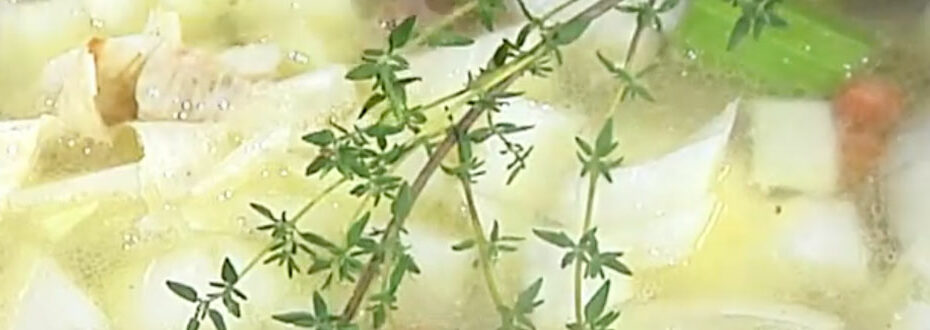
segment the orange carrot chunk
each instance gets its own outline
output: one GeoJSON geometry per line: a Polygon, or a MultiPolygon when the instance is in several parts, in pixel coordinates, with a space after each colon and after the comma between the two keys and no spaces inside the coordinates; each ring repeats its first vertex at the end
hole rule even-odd
{"type": "Polygon", "coordinates": [[[879,133],[885,133],[897,122],[903,109],[903,95],[901,91],[895,84],[876,77],[863,77],[854,79],[840,89],[834,100],[834,108],[841,123],[850,129],[873,131],[879,133]]]}

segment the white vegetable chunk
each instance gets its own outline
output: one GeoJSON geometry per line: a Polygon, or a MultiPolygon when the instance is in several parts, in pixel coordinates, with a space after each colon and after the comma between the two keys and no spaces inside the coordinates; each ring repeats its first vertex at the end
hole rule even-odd
{"type": "MultiPolygon", "coordinates": [[[[827,198],[798,197],[782,205],[782,219],[787,222],[785,228],[778,235],[779,255],[802,263],[805,269],[824,271],[825,274],[844,274],[843,278],[850,278],[854,280],[865,280],[868,270],[869,251],[860,228],[861,220],[854,205],[849,201],[827,198]]],[[[837,277],[833,275],[827,275],[831,281],[836,281],[837,277]]]]}
{"type": "Polygon", "coordinates": [[[462,310],[471,289],[485,290],[483,286],[467,285],[482,275],[471,267],[474,254],[454,252],[450,249],[456,238],[450,237],[423,223],[417,224],[417,219],[413,219],[409,224],[410,234],[405,240],[411,247],[410,253],[414,258],[422,273],[418,275],[408,273],[398,293],[398,310],[395,315],[398,324],[421,325],[431,328],[454,328],[464,315],[456,312],[462,310]]]}
{"type": "Polygon", "coordinates": [[[120,195],[128,197],[136,197],[140,196],[139,166],[137,162],[102,170],[76,177],[44,184],[16,191],[9,196],[9,205],[16,207],[28,207],[46,203],[53,203],[68,202],[84,198],[97,198],[120,195]]]}
{"type": "Polygon", "coordinates": [[[145,198],[150,202],[170,200],[186,196],[195,182],[217,163],[222,155],[215,149],[224,130],[218,126],[209,124],[166,122],[138,122],[131,124],[138,134],[144,155],[139,164],[139,180],[145,198]]]}
{"type": "Polygon", "coordinates": [[[924,233],[930,231],[930,203],[926,202],[927,188],[930,183],[930,154],[926,150],[926,141],[930,141],[930,116],[924,115],[913,119],[899,129],[897,135],[889,147],[886,160],[883,166],[883,190],[885,195],[888,218],[891,228],[900,242],[903,256],[919,270],[925,278],[930,278],[930,241],[924,233]]]}
{"type": "MultiPolygon", "coordinates": [[[[689,144],[664,156],[641,164],[620,168],[612,172],[613,183],[599,185],[594,214],[594,223],[601,227],[599,234],[604,241],[614,242],[620,246],[634,269],[672,265],[688,257],[696,248],[711,219],[716,198],[712,195],[711,186],[723,158],[736,116],[739,101],[734,101],[719,115],[692,137],[689,144]]],[[[572,197],[565,199],[568,205],[564,209],[572,211],[562,216],[571,219],[582,217],[587,188],[585,183],[577,183],[572,197]]],[[[568,228],[578,227],[577,223],[571,223],[568,228]]]]}
{"type": "Polygon", "coordinates": [[[247,131],[261,131],[288,126],[305,130],[309,127],[319,127],[328,124],[329,119],[343,115],[347,109],[358,111],[355,106],[358,95],[354,84],[344,78],[347,71],[343,65],[332,65],[308,72],[276,82],[257,85],[250,100],[242,100],[229,104],[232,112],[224,118],[230,124],[247,131]]]}
{"type": "Polygon", "coordinates": [[[33,120],[0,121],[0,151],[3,155],[0,159],[0,198],[18,187],[28,174],[36,158],[36,150],[43,124],[52,119],[45,117],[33,120]]]}
{"type": "Polygon", "coordinates": [[[170,120],[215,121],[222,117],[229,109],[230,104],[243,105],[243,99],[247,100],[250,96],[252,88],[249,82],[232,74],[230,69],[224,66],[216,56],[200,50],[177,47],[158,47],[143,67],[136,88],[136,98],[139,108],[139,118],[145,120],[170,120]]]}
{"type": "MultiPolygon", "coordinates": [[[[149,330],[158,330],[174,328],[186,324],[193,311],[193,305],[178,296],[167,288],[166,281],[180,282],[190,286],[202,295],[215,290],[207,285],[207,280],[218,279],[224,258],[228,257],[237,270],[241,271],[249,261],[261,248],[243,244],[232,239],[205,235],[195,243],[185,244],[148,262],[142,277],[138,279],[139,288],[128,302],[136,310],[138,329],[149,330]]],[[[248,329],[263,328],[260,324],[271,323],[267,315],[281,311],[276,310],[285,299],[287,291],[285,287],[287,280],[279,268],[258,265],[236,286],[249,297],[242,309],[242,318],[225,317],[227,324],[234,328],[244,328],[248,329]]],[[[220,302],[219,309],[224,309],[220,302]]]]}
{"type": "Polygon", "coordinates": [[[785,188],[809,193],[826,194],[836,191],[839,172],[839,160],[838,139],[830,102],[822,100],[793,100],[761,99],[749,103],[748,110],[751,116],[752,158],[752,176],[754,181],[765,188],[785,188]]]}
{"type": "Polygon", "coordinates": [[[811,309],[803,306],[760,301],[734,300],[717,301],[713,300],[699,300],[695,301],[662,301],[625,308],[618,323],[621,329],[678,329],[701,330],[732,330],[755,329],[788,330],[838,330],[845,329],[845,323],[836,316],[811,309]]]}
{"type": "Polygon", "coordinates": [[[226,156],[192,187],[191,191],[192,195],[200,195],[214,190],[222,186],[232,186],[237,183],[248,179],[247,173],[258,173],[257,169],[263,162],[277,154],[281,154],[285,152],[292,138],[291,128],[285,127],[260,134],[245,142],[226,156]]]}
{"type": "Polygon", "coordinates": [[[219,54],[219,59],[223,64],[231,69],[234,74],[246,77],[260,77],[272,75],[275,71],[280,63],[282,58],[281,50],[277,45],[269,43],[263,44],[252,44],[232,47],[219,54]]]}
{"type": "Polygon", "coordinates": [[[90,297],[70,279],[58,265],[51,258],[43,257],[38,259],[34,259],[32,267],[23,267],[28,274],[28,282],[21,293],[21,299],[16,308],[17,310],[8,329],[15,330],[104,330],[109,328],[105,316],[90,297]]]}
{"type": "Polygon", "coordinates": [[[96,68],[93,56],[86,47],[82,47],[67,52],[51,60],[44,69],[42,76],[43,81],[42,86],[54,106],[56,116],[62,120],[70,130],[102,142],[109,142],[110,138],[104,121],[97,109],[94,98],[97,94],[96,68]]]}
{"type": "MultiPolygon", "coordinates": [[[[504,136],[511,142],[522,146],[521,154],[530,148],[534,148],[527,160],[527,168],[522,170],[509,185],[511,171],[508,167],[514,159],[512,154],[500,154],[508,148],[498,137],[492,136],[480,147],[478,155],[485,163],[481,170],[487,171],[475,185],[475,191],[479,197],[508,205],[508,207],[530,210],[544,209],[556,202],[538,192],[547,190],[558,191],[568,188],[569,184],[577,179],[574,166],[577,162],[573,154],[575,146],[572,139],[579,134],[584,119],[552,106],[520,98],[511,99],[495,117],[495,124],[511,123],[517,126],[531,126],[532,129],[504,136]]],[[[489,127],[487,120],[483,117],[475,124],[475,129],[489,127]]]]}
{"type": "Polygon", "coordinates": [[[895,314],[895,317],[890,329],[893,330],[926,330],[930,329],[930,303],[919,301],[910,301],[902,310],[895,314]]]}

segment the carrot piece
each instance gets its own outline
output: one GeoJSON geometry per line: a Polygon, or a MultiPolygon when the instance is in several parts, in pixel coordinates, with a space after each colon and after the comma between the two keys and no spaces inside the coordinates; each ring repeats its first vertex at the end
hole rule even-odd
{"type": "Polygon", "coordinates": [[[841,88],[834,100],[834,107],[842,124],[853,129],[874,131],[880,133],[886,132],[899,120],[903,107],[903,93],[895,84],[876,77],[856,78],[841,88]]]}

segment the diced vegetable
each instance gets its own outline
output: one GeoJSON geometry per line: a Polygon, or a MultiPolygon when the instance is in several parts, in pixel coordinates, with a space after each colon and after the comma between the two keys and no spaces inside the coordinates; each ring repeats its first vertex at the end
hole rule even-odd
{"type": "Polygon", "coordinates": [[[33,120],[7,121],[0,123],[0,152],[5,153],[4,157],[0,157],[0,197],[4,196],[13,189],[17,188],[30,172],[36,158],[36,148],[43,124],[53,119],[46,117],[33,120]]]}
{"type": "MultiPolygon", "coordinates": [[[[575,145],[573,140],[580,130],[583,123],[582,118],[569,114],[564,110],[548,105],[524,99],[517,98],[510,101],[495,117],[495,125],[512,124],[514,128],[532,126],[532,129],[505,135],[512,147],[521,157],[525,156],[526,169],[520,171],[511,179],[515,167],[520,166],[519,162],[511,167],[507,167],[516,160],[512,152],[500,154],[509,148],[496,136],[490,136],[485,144],[481,145],[479,157],[486,162],[482,169],[487,171],[475,185],[475,192],[483,197],[502,203],[509,208],[519,208],[525,210],[544,210],[557,204],[558,194],[539,194],[540,191],[560,191],[565,189],[577,178],[574,166],[578,162],[574,155],[575,145]]],[[[487,132],[488,123],[483,117],[475,127],[474,132],[487,132]]]]}
{"type": "Polygon", "coordinates": [[[14,207],[29,207],[49,203],[56,203],[71,202],[84,198],[103,198],[113,196],[136,197],[140,196],[139,163],[131,163],[80,176],[30,187],[10,193],[9,204],[14,207]]]}
{"type": "Polygon", "coordinates": [[[138,116],[138,105],[135,98],[137,81],[140,75],[142,67],[154,50],[159,47],[176,47],[180,45],[180,28],[177,14],[154,11],[150,16],[144,33],[114,38],[94,38],[86,45],[93,55],[96,68],[96,79],[99,91],[95,97],[96,106],[106,124],[110,125],[134,119],[138,116]]]}
{"type": "Polygon", "coordinates": [[[748,36],[732,51],[727,50],[730,34],[742,10],[732,7],[730,1],[712,0],[693,0],[677,32],[677,38],[683,51],[700,63],[725,71],[738,73],[755,80],[761,81],[765,87],[787,94],[799,91],[819,96],[826,96],[832,93],[850,73],[864,66],[871,54],[871,42],[865,34],[859,32],[849,23],[838,17],[826,15],[797,1],[788,1],[778,6],[777,12],[789,25],[784,29],[766,27],[757,41],[748,36]]]}
{"type": "MultiPolygon", "coordinates": [[[[695,250],[702,234],[707,230],[715,200],[710,188],[722,160],[735,119],[739,102],[729,103],[725,110],[691,138],[689,144],[664,156],[644,163],[617,169],[611,172],[613,183],[598,186],[598,201],[594,211],[595,223],[599,224],[599,232],[606,241],[616,242],[624,250],[631,265],[635,268],[646,268],[672,265],[683,260],[695,250]]],[[[583,193],[586,189],[580,182],[573,191],[574,196],[569,203],[571,212],[563,216],[577,219],[582,212],[583,193]]]]}
{"type": "Polygon", "coordinates": [[[281,61],[282,57],[280,48],[274,44],[267,43],[265,44],[252,44],[232,47],[219,54],[220,61],[226,66],[230,68],[234,74],[247,77],[267,77],[273,75],[281,61]]]}
{"type": "Polygon", "coordinates": [[[901,115],[904,105],[904,96],[899,87],[888,81],[875,77],[857,77],[842,87],[838,94],[834,96],[834,108],[841,121],[845,126],[858,130],[865,130],[880,133],[886,132],[896,124],[901,115]]]}
{"type": "Polygon", "coordinates": [[[889,226],[900,242],[903,259],[919,271],[924,278],[930,279],[930,243],[924,234],[930,230],[930,204],[926,199],[928,189],[927,182],[930,182],[930,153],[927,153],[927,141],[930,141],[930,116],[923,115],[913,118],[903,126],[889,147],[888,156],[882,167],[884,181],[882,185],[885,197],[889,226]]]}
{"type": "Polygon", "coordinates": [[[92,299],[70,279],[66,273],[51,258],[39,256],[24,262],[29,264],[17,265],[24,269],[28,279],[21,291],[21,299],[16,305],[16,311],[10,323],[5,328],[12,330],[36,330],[59,329],[92,330],[104,330],[109,329],[105,316],[92,299]]]}
{"type": "Polygon", "coordinates": [[[798,197],[782,204],[779,218],[786,222],[786,227],[776,236],[779,247],[779,256],[784,257],[789,262],[797,262],[803,266],[798,269],[814,271],[825,275],[819,279],[829,279],[832,284],[844,277],[857,281],[864,280],[868,274],[869,249],[865,244],[860,226],[862,222],[855,207],[851,202],[829,198],[798,197]],[[842,278],[835,275],[843,274],[842,278]]]}
{"type": "Polygon", "coordinates": [[[290,129],[285,127],[261,134],[247,141],[231,152],[212,168],[203,178],[199,179],[191,189],[192,194],[199,195],[213,191],[222,186],[233,186],[248,179],[248,173],[259,173],[258,168],[263,162],[273,159],[274,155],[285,152],[291,140],[292,136],[290,129]]]}
{"type": "Polygon", "coordinates": [[[455,313],[450,313],[450,308],[454,309],[463,308],[471,291],[480,289],[482,302],[487,301],[486,288],[479,286],[480,273],[477,268],[472,267],[472,262],[478,256],[472,251],[458,252],[452,251],[451,247],[457,239],[442,233],[424,222],[414,220],[411,224],[410,235],[407,240],[411,247],[410,251],[422,274],[407,274],[403,281],[403,289],[398,292],[398,310],[393,316],[399,324],[429,324],[431,328],[455,328],[468,318],[454,317],[455,313]]]}
{"type": "Polygon", "coordinates": [[[139,164],[139,173],[143,194],[148,202],[167,201],[188,195],[193,184],[204,175],[226,154],[225,130],[218,126],[209,124],[162,122],[139,122],[131,124],[138,134],[144,155],[139,164]]]}
{"type": "Polygon", "coordinates": [[[875,77],[859,77],[844,86],[834,98],[834,107],[842,132],[843,173],[844,183],[851,185],[860,182],[868,175],[873,173],[886,149],[886,134],[894,127],[901,116],[903,109],[903,95],[899,88],[892,83],[875,77]]]}
{"type": "Polygon", "coordinates": [[[903,310],[896,314],[896,316],[891,326],[890,330],[922,330],[930,328],[930,303],[919,301],[910,301],[903,310]]]}
{"type": "MultiPolygon", "coordinates": [[[[148,330],[160,330],[174,328],[185,324],[192,314],[191,303],[181,298],[166,286],[167,280],[183,284],[195,290],[199,298],[216,291],[215,287],[208,286],[204,279],[217,279],[224,259],[229,258],[235,270],[242,271],[251,258],[262,247],[243,243],[235,237],[202,234],[194,241],[188,241],[162,255],[140,260],[143,271],[133,273],[129,283],[137,283],[137,287],[124,289],[125,299],[123,303],[128,310],[126,324],[133,324],[133,329],[148,330]]],[[[297,309],[305,306],[306,300],[295,301],[288,299],[288,281],[282,270],[276,267],[258,265],[235,286],[247,295],[248,301],[235,300],[241,304],[241,318],[227,316],[226,321],[232,328],[261,329],[273,323],[267,315],[280,312],[283,303],[297,309]]],[[[222,301],[217,301],[214,307],[220,310],[226,309],[222,301]]]]}
{"type": "Polygon", "coordinates": [[[626,308],[619,321],[620,329],[679,329],[702,330],[733,330],[756,329],[789,330],[838,330],[845,329],[844,322],[838,317],[798,305],[748,300],[698,300],[694,301],[660,301],[626,308]]]}
{"type": "Polygon", "coordinates": [[[795,100],[761,99],[750,103],[747,110],[751,117],[752,157],[752,180],[766,188],[783,188],[821,194],[834,192],[837,187],[840,155],[837,132],[829,102],[816,100],[795,100]]]}
{"type": "Polygon", "coordinates": [[[65,123],[66,129],[105,143],[110,141],[109,133],[101,115],[97,110],[95,100],[98,90],[94,58],[87,48],[82,47],[67,52],[51,60],[45,68],[43,74],[43,88],[48,95],[56,95],[52,98],[56,116],[65,123]]]}

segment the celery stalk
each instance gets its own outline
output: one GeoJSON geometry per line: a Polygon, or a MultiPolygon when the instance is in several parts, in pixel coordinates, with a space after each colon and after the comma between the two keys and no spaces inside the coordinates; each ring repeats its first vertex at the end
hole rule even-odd
{"type": "Polygon", "coordinates": [[[692,58],[705,67],[733,72],[759,82],[767,89],[780,93],[826,95],[833,93],[838,85],[858,69],[866,65],[873,48],[871,38],[840,18],[831,16],[792,1],[779,7],[778,12],[790,25],[785,28],[766,28],[759,39],[754,40],[750,34],[735,49],[728,51],[726,46],[732,29],[741,12],[739,8],[732,8],[726,0],[693,0],[675,34],[678,45],[692,58]]]}

